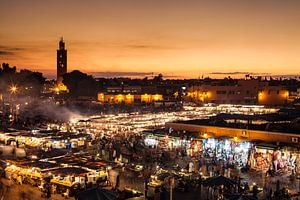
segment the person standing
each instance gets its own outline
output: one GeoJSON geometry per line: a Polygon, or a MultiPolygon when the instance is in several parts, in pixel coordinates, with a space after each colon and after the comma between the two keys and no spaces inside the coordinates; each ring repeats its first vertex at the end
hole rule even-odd
{"type": "Polygon", "coordinates": [[[21,185],[22,185],[22,176],[20,175],[18,175],[17,180],[18,184],[21,185]]]}
{"type": "Polygon", "coordinates": [[[160,192],[158,187],[156,187],[154,193],[154,200],[160,200],[160,192]]]}
{"type": "Polygon", "coordinates": [[[120,185],[120,177],[119,173],[117,173],[116,178],[115,186],[115,190],[119,189],[120,185]]]}
{"type": "Polygon", "coordinates": [[[189,173],[193,173],[194,171],[194,164],[191,160],[189,163],[189,173]]]}
{"type": "Polygon", "coordinates": [[[165,187],[162,187],[161,190],[160,196],[160,200],[167,200],[167,192],[165,187]]]}

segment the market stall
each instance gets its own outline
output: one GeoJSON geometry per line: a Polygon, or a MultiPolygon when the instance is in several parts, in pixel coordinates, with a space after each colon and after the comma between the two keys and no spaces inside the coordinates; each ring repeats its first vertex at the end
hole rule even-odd
{"type": "Polygon", "coordinates": [[[247,164],[249,154],[251,146],[251,143],[246,141],[239,141],[235,138],[231,139],[227,138],[219,139],[209,138],[203,140],[203,149],[205,158],[211,159],[215,159],[219,161],[226,161],[229,165],[233,165],[244,166],[247,164]]]}
{"type": "Polygon", "coordinates": [[[259,170],[273,170],[274,172],[283,171],[291,171],[295,170],[294,172],[297,170],[296,167],[299,163],[299,152],[297,148],[289,147],[277,147],[276,145],[268,144],[257,144],[252,150],[249,163],[250,163],[251,168],[259,170]]]}

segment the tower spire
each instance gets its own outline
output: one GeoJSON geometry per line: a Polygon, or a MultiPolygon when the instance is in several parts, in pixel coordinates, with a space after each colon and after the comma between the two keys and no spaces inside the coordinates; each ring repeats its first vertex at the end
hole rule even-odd
{"type": "Polygon", "coordinates": [[[65,48],[65,43],[63,39],[63,38],[62,36],[59,42],[59,48],[60,50],[64,50],[65,48]]]}

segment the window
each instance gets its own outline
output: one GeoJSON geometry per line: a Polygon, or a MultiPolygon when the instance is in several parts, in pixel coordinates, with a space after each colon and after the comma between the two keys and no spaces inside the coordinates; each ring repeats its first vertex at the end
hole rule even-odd
{"type": "Polygon", "coordinates": [[[298,138],[296,137],[292,137],[292,142],[294,143],[298,143],[298,138]]]}
{"type": "Polygon", "coordinates": [[[218,91],[215,93],[220,94],[226,94],[226,91],[218,91]]]}

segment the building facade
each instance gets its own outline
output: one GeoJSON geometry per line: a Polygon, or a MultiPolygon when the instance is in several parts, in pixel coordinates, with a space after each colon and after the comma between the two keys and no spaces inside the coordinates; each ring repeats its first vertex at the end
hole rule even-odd
{"type": "Polygon", "coordinates": [[[119,104],[133,105],[134,104],[145,103],[147,104],[164,100],[163,95],[157,92],[156,88],[147,88],[140,86],[127,86],[121,85],[123,86],[113,86],[107,87],[105,92],[99,92],[98,95],[98,100],[100,103],[119,104]]]}
{"type": "Polygon", "coordinates": [[[287,103],[289,92],[282,86],[271,86],[266,82],[261,81],[258,79],[254,79],[252,80],[239,80],[235,83],[227,84],[214,84],[214,83],[199,85],[193,85],[188,87],[187,91],[186,100],[191,101],[198,103],[204,103],[227,104],[244,104],[275,105],[281,105],[287,103]]]}
{"type": "Polygon", "coordinates": [[[289,92],[281,86],[266,86],[262,88],[261,89],[258,94],[258,104],[261,105],[281,105],[287,103],[289,99],[289,92]]]}
{"type": "Polygon", "coordinates": [[[98,101],[101,103],[118,104],[122,104],[131,105],[135,103],[145,103],[147,104],[160,101],[163,101],[163,95],[159,94],[134,94],[128,93],[112,94],[102,93],[98,93],[98,101]]]}

